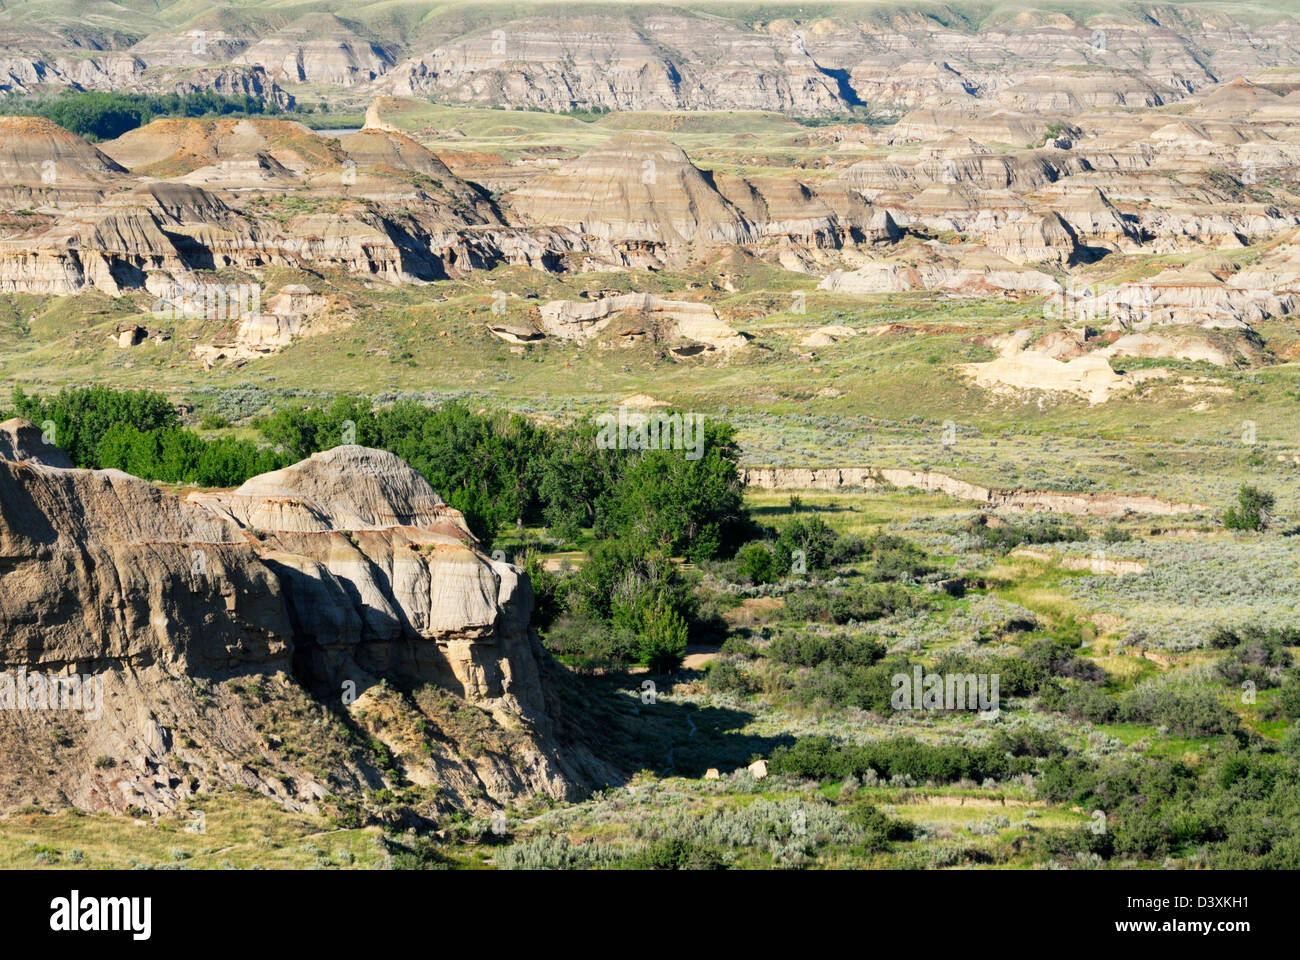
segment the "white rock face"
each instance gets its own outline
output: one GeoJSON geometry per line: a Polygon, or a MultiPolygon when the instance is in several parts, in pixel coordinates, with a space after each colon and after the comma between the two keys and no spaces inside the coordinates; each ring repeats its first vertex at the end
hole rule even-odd
{"type": "Polygon", "coordinates": [[[459,512],[449,507],[420,474],[395,455],[385,451],[352,445],[325,450],[289,467],[255,477],[230,493],[196,494],[190,500],[207,505],[251,528],[295,532],[380,529],[395,526],[451,527],[470,537],[459,512]]]}
{"type": "Polygon", "coordinates": [[[1015,392],[1036,390],[1077,395],[1094,404],[1105,402],[1115,394],[1128,391],[1143,379],[1166,376],[1168,372],[1162,369],[1142,370],[1122,375],[1114,371],[1104,357],[1098,354],[1089,354],[1062,361],[1044,353],[1028,350],[1003,356],[987,362],[962,364],[959,368],[979,385],[996,391],[1015,392]]]}
{"type": "Polygon", "coordinates": [[[513,566],[488,559],[480,551],[460,512],[447,505],[420,475],[392,453],[359,446],[341,446],[316,454],[287,468],[255,477],[233,491],[192,494],[188,501],[263,538],[267,562],[279,575],[291,614],[315,673],[339,679],[360,671],[404,673],[459,686],[462,696],[489,709],[515,715],[540,710],[541,692],[536,682],[536,639],[528,625],[533,596],[527,580],[513,566]]]}
{"type": "Polygon", "coordinates": [[[675,301],[644,293],[634,293],[608,297],[589,302],[557,300],[549,302],[540,308],[543,327],[546,333],[566,339],[589,339],[605,328],[617,314],[632,311],[652,320],[663,320],[672,323],[670,335],[699,342],[719,350],[729,350],[744,346],[748,342],[721,320],[711,304],[686,301],[675,301]]]}
{"type": "Polygon", "coordinates": [[[1060,283],[1048,274],[1013,262],[984,248],[962,249],[937,247],[928,248],[926,257],[914,253],[867,262],[852,270],[836,270],[827,275],[819,285],[819,289],[842,293],[866,295],[905,292],[922,289],[937,290],[963,295],[1027,294],[1032,295],[1052,294],[1061,291],[1060,283]]]}

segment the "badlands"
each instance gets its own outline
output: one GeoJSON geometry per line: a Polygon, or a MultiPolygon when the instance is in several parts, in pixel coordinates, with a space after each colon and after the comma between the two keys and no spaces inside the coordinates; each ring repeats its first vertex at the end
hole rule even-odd
{"type": "Polygon", "coordinates": [[[735,355],[753,336],[734,325],[753,311],[719,311],[693,279],[651,291],[639,277],[712,269],[711,287],[738,291],[722,262],[770,265],[846,302],[900,292],[1011,303],[1042,302],[1042,324],[1011,332],[1020,353],[967,364],[961,373],[983,389],[1106,399],[1141,382],[1110,361],[1168,359],[1236,368],[1287,358],[1298,278],[1295,170],[1300,154],[1300,66],[1289,52],[1296,21],[1234,16],[1228,6],[1142,18],[1123,4],[1085,23],[1047,12],[945,30],[920,12],[884,7],[807,20],[706,20],[660,8],[546,20],[519,18],[457,36],[450,16],[384,41],[364,6],[356,17],[317,13],[287,23],[229,11],[185,22],[116,23],[75,67],[52,51],[85,41],[77,24],[4,15],[11,101],[56,91],[244,91],[281,112],[249,117],[159,117],[109,141],[91,143],[37,116],[0,116],[0,161],[11,218],[0,241],[0,291],[44,297],[99,295],[136,304],[109,332],[121,344],[176,339],[203,368],[256,361],[303,339],[353,327],[358,288],[487,279],[507,267],[559,278],[624,273],[632,289],[582,293],[582,308],[531,303],[516,317],[515,291],[496,291],[494,334],[517,347],[552,337],[585,339],[610,316],[634,341],[661,310],[629,292],[681,302],[660,334],[677,358],[735,355]],[[256,309],[228,310],[221,328],[182,329],[158,320],[211,315],[188,302],[211,274],[266,291],[256,309]],[[590,112],[587,119],[549,121],[537,111],[590,112]]]}
{"type": "Polygon", "coordinates": [[[377,866],[1296,866],[1294,809],[1237,787],[1239,779],[1293,789],[1286,772],[1246,778],[1296,742],[1295,552],[1300,460],[1300,6],[1277,3],[831,2],[799,6],[375,2],[30,2],[0,10],[0,652],[0,670],[102,678],[103,715],[0,714],[0,865],[82,863],[50,838],[67,825],[90,865],[377,866]],[[1008,673],[1004,719],[899,716],[880,705],[887,664],[1008,673]],[[591,424],[681,413],[709,421],[708,450],[678,501],[663,493],[681,460],[589,445],[591,424]],[[1084,836],[1093,797],[1059,771],[1152,762],[1177,794],[1116,814],[1109,841],[1084,836]],[[960,754],[940,777],[907,765],[930,750],[960,754]],[[179,833],[202,810],[221,840],[179,833]],[[166,408],[156,423],[131,423],[136,400],[166,408]],[[88,813],[112,836],[91,840],[75,818],[88,813]],[[1225,527],[1252,503],[1257,530],[1225,527]],[[681,519],[667,534],[646,517],[681,519]]]}

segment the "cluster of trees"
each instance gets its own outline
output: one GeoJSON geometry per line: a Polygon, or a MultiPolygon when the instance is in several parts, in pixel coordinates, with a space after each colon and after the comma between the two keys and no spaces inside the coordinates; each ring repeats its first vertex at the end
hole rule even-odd
{"type": "Polygon", "coordinates": [[[118,423],[109,428],[98,443],[98,459],[101,467],[118,469],[162,483],[189,483],[214,487],[234,487],[253,476],[286,466],[293,461],[284,455],[263,447],[250,440],[222,437],[206,439],[194,431],[181,427],[168,427],[146,430],[127,424],[118,423]]]}
{"type": "Polygon", "coordinates": [[[27,396],[20,388],[13,395],[14,412],[39,424],[51,422],[56,441],[79,467],[121,469],[150,480],[229,486],[346,442],[390,450],[419,471],[450,504],[460,510],[485,549],[491,550],[500,527],[544,523],[559,537],[575,539],[589,531],[597,541],[581,571],[567,575],[549,573],[533,558],[538,625],[556,624],[554,647],[581,660],[627,661],[665,669],[681,659],[696,611],[693,595],[674,558],[709,560],[729,555],[754,532],[744,508],[733,427],[723,422],[704,422],[698,458],[673,449],[627,451],[601,448],[594,422],[543,428],[518,415],[476,412],[457,402],[431,408],[410,401],[377,408],[368,399],[342,396],[323,406],[294,405],[256,423],[264,443],[226,437],[208,439],[182,425],[176,410],[162,394],[95,387],[66,389],[52,396],[27,396]]]}
{"type": "Polygon", "coordinates": [[[684,655],[692,625],[697,625],[697,607],[689,582],[675,562],[662,552],[631,541],[613,540],[596,544],[579,570],[563,576],[545,570],[534,555],[527,564],[537,601],[534,618],[548,648],[577,665],[608,663],[639,663],[660,671],[674,668],[684,655]]]}
{"type": "Polygon", "coordinates": [[[65,389],[51,396],[30,396],[17,387],[11,399],[15,413],[39,425],[46,425],[54,443],[63,449],[76,466],[94,469],[119,469],[152,481],[168,483],[195,483],[207,486],[236,486],[253,475],[282,467],[291,461],[285,456],[251,441],[224,437],[208,440],[181,425],[176,408],[161,394],[143,390],[128,391],[99,387],[65,389]]]}
{"type": "Polygon", "coordinates": [[[748,543],[736,553],[736,575],[742,579],[757,585],[772,583],[789,576],[800,577],[813,572],[826,570],[837,564],[848,562],[861,554],[865,548],[860,537],[839,535],[819,517],[793,517],[781,529],[766,528],[761,539],[748,543]]]}
{"type": "Polygon", "coordinates": [[[724,422],[705,422],[701,457],[689,460],[678,450],[619,451],[598,446],[595,425],[587,423],[557,428],[539,426],[518,415],[475,412],[456,402],[433,408],[406,401],[377,409],[368,399],[340,396],[324,407],[299,405],[282,409],[256,424],[265,444],[223,437],[208,440],[182,425],[175,407],[160,393],[94,387],[65,389],[54,395],[35,396],[16,388],[12,398],[13,412],[38,424],[53,423],[54,440],[79,467],[123,469],[150,480],[230,485],[346,442],[386,449],[403,458],[454,506],[463,511],[472,530],[489,550],[499,526],[541,522],[560,538],[576,538],[588,527],[599,540],[619,540],[637,552],[706,560],[732,552],[751,530],[744,508],[733,428],[724,422]]]}
{"type": "Polygon", "coordinates": [[[740,548],[736,553],[735,574],[740,580],[756,585],[774,583],[786,577],[804,577],[863,559],[869,560],[871,565],[866,574],[868,579],[878,582],[917,578],[938,569],[926,556],[923,550],[905,538],[886,534],[878,534],[867,539],[851,534],[838,534],[817,516],[803,517],[795,516],[779,528],[766,527],[759,531],[760,536],[740,548]]]}
{"type": "Polygon", "coordinates": [[[247,94],[226,96],[205,91],[182,94],[145,94],[110,92],[78,92],[69,91],[51,99],[12,99],[3,106],[3,113],[41,116],[91,141],[112,139],[148,123],[156,117],[171,116],[194,117],[234,114],[244,115],[280,113],[280,107],[247,94]]]}
{"type": "Polygon", "coordinates": [[[300,458],[346,441],[391,450],[421,472],[441,495],[464,513],[475,535],[488,546],[501,525],[545,524],[556,538],[574,540],[588,527],[598,540],[618,540],[643,553],[703,560],[731,554],[751,529],[744,508],[734,428],[726,422],[704,422],[701,455],[695,460],[674,449],[630,451],[602,448],[597,442],[597,426],[589,421],[562,427],[542,427],[516,414],[475,412],[456,402],[433,408],[407,401],[376,409],[368,400],[344,396],[323,407],[296,406],[283,409],[258,424],[263,437],[300,458]]]}

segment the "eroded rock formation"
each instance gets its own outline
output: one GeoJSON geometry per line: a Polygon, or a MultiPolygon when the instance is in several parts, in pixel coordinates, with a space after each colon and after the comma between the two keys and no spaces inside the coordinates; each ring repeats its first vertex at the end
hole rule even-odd
{"type": "Polygon", "coordinates": [[[523,793],[569,796],[606,771],[580,747],[559,750],[542,680],[543,654],[530,622],[532,595],[526,575],[481,553],[458,511],[446,505],[421,476],[392,454],[355,446],[336,448],[227,492],[197,493],[181,500],[121,471],[72,470],[25,421],[0,426],[0,672],[93,677],[102,695],[94,711],[0,709],[0,736],[7,760],[0,772],[0,802],[69,802],[82,808],[171,810],[202,786],[241,783],[295,808],[388,782],[389,776],[349,740],[360,709],[384,709],[409,726],[378,730],[410,781],[444,785],[449,803],[473,806],[523,793]],[[482,716],[469,750],[449,723],[458,709],[482,716]],[[442,746],[420,753],[412,730],[427,730],[442,746]]]}

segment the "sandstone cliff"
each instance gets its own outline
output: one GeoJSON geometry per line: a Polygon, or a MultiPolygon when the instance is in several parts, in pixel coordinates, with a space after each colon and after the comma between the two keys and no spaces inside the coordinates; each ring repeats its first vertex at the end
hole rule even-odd
{"type": "Polygon", "coordinates": [[[868,489],[884,486],[942,492],[958,499],[973,501],[995,509],[1038,510],[1086,516],[1121,517],[1129,513],[1157,515],[1173,515],[1197,512],[1206,508],[1198,504],[1180,503],[1149,496],[1117,493],[1062,493],[1045,491],[993,489],[935,472],[888,468],[860,467],[826,468],[786,468],[754,467],[741,470],[743,483],[762,489],[785,490],[839,490],[868,489]]]}
{"type": "Polygon", "coordinates": [[[530,624],[532,594],[526,575],[480,553],[460,514],[443,502],[422,477],[390,453],[344,446],[251,481],[234,491],[177,498],[122,472],[72,469],[32,455],[42,440],[31,424],[0,424],[0,672],[91,677],[102,691],[95,710],[0,709],[0,803],[69,803],[85,809],[171,810],[204,788],[240,783],[295,809],[401,781],[442,786],[443,805],[481,807],[484,801],[540,792],[561,798],[614,775],[578,746],[559,747],[552,718],[554,700],[543,687],[544,654],[530,624]],[[363,727],[385,745],[389,757],[378,756],[351,732],[363,727]],[[376,710],[388,721],[371,727],[376,710]]]}

